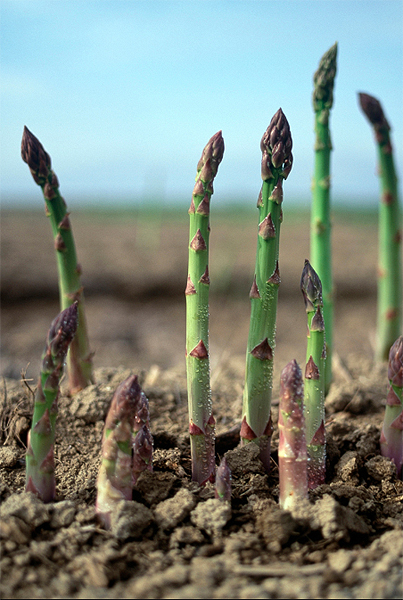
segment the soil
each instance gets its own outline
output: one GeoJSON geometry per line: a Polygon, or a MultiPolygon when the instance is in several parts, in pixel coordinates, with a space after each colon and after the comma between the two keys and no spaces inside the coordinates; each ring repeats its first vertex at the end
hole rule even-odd
{"type": "MultiPolygon", "coordinates": [[[[335,297],[335,329],[334,378],[326,403],[327,465],[326,483],[310,493],[308,501],[291,513],[278,508],[277,426],[272,439],[272,470],[266,475],[253,444],[239,448],[239,427],[249,315],[248,292],[251,284],[255,253],[256,215],[212,216],[210,334],[213,408],[217,424],[217,461],[225,455],[232,472],[232,497],[230,505],[216,500],[212,483],[200,489],[191,479],[184,352],[187,219],[163,212],[157,225],[140,214],[73,214],[72,221],[79,257],[83,266],[88,326],[94,357],[96,383],[70,398],[63,380],[56,434],[56,465],[57,501],[46,505],[24,489],[25,475],[24,457],[40,357],[48,327],[58,311],[57,280],[49,226],[42,214],[2,211],[2,367],[0,433],[0,499],[1,595],[5,598],[398,598],[403,594],[403,484],[390,461],[380,456],[379,439],[387,390],[387,367],[373,361],[376,302],[376,220],[335,215],[333,230],[335,297]],[[116,386],[130,374],[138,374],[150,404],[152,433],[154,437],[154,470],[141,474],[130,502],[122,503],[108,532],[103,529],[95,512],[96,484],[104,419],[116,386]]],[[[277,422],[280,371],[293,357],[303,366],[306,343],[306,318],[299,283],[305,257],[309,255],[309,226],[307,214],[286,214],[281,233],[280,261],[281,277],[277,324],[272,417],[277,422]]]]}

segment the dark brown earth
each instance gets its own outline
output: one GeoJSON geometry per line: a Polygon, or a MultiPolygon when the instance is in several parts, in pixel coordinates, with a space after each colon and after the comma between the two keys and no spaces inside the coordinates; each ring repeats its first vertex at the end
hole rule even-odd
{"type": "MultiPolygon", "coordinates": [[[[0,434],[1,554],[1,595],[5,598],[47,597],[108,598],[398,598],[402,596],[403,537],[403,488],[390,461],[380,456],[379,439],[387,388],[387,365],[373,363],[376,303],[376,219],[335,215],[333,230],[335,297],[335,336],[334,381],[326,402],[327,483],[310,493],[308,505],[292,514],[278,508],[277,426],[272,440],[272,470],[269,477],[262,468],[253,445],[239,449],[236,428],[240,419],[249,310],[248,292],[251,284],[255,254],[256,214],[241,213],[230,220],[223,214],[212,215],[210,333],[213,403],[217,426],[217,460],[225,454],[232,471],[232,509],[215,501],[211,484],[201,489],[191,482],[184,355],[185,313],[184,294],[187,266],[187,217],[162,211],[156,224],[141,214],[91,214],[74,212],[71,217],[85,287],[86,309],[97,383],[71,398],[61,395],[56,442],[57,501],[47,506],[24,490],[24,453],[41,353],[49,324],[58,311],[57,280],[49,223],[41,213],[2,212],[2,366],[0,434]],[[149,399],[155,448],[153,473],[143,473],[134,492],[133,501],[123,506],[110,533],[102,529],[95,514],[96,482],[104,417],[116,386],[131,373],[138,374],[149,399]]],[[[293,358],[303,365],[306,340],[305,312],[299,282],[305,258],[309,256],[309,225],[307,215],[285,212],[280,249],[281,282],[278,309],[273,415],[276,424],[280,370],[293,358]]]]}

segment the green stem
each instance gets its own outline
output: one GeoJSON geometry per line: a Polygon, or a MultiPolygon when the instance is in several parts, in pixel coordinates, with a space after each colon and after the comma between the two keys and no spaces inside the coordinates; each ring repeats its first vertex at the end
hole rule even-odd
{"type": "Polygon", "coordinates": [[[67,365],[70,393],[74,393],[94,382],[92,364],[92,354],[89,348],[84,306],[84,296],[81,281],[81,268],[77,261],[75,245],[65,201],[60,193],[58,180],[51,168],[51,159],[37,138],[25,127],[22,142],[22,158],[29,166],[35,182],[41,187],[45,200],[46,214],[50,220],[55,245],[61,310],[67,308],[77,301],[79,322],[77,334],[70,348],[67,359],[67,365]]]}
{"type": "Polygon", "coordinates": [[[277,302],[280,280],[278,260],[279,253],[280,226],[282,219],[282,182],[289,174],[292,164],[292,141],[288,122],[280,108],[273,118],[262,139],[261,145],[262,153],[262,189],[258,199],[259,219],[255,274],[250,294],[251,304],[251,315],[246,358],[246,367],[241,430],[242,444],[252,441],[260,446],[260,455],[266,470],[270,471],[270,442],[272,430],[271,415],[271,401],[273,377],[273,362],[275,343],[277,302]]]}
{"type": "Polygon", "coordinates": [[[210,381],[209,340],[209,287],[210,283],[208,263],[209,253],[209,225],[210,201],[213,190],[213,181],[223,156],[224,142],[220,131],[211,138],[204,149],[197,168],[197,174],[189,214],[190,218],[188,275],[185,293],[186,297],[186,358],[191,449],[192,459],[192,479],[203,485],[208,480],[215,477],[215,455],[214,428],[215,422],[212,412],[210,381]]]}
{"type": "Polygon", "coordinates": [[[311,244],[310,249],[311,263],[317,272],[321,280],[323,288],[323,310],[326,327],[326,337],[327,355],[325,389],[327,394],[332,378],[333,322],[334,318],[333,285],[331,243],[330,162],[332,146],[329,125],[330,110],[333,104],[333,90],[336,71],[337,43],[323,55],[314,77],[314,86],[313,103],[315,114],[315,157],[311,217],[311,244]]]}

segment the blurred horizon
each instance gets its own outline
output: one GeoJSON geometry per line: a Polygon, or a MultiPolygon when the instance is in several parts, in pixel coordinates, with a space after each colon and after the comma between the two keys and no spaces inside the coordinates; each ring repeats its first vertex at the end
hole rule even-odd
{"type": "Polygon", "coordinates": [[[230,204],[254,206],[260,187],[260,140],[274,113],[281,106],[289,122],[293,138],[294,167],[284,186],[284,203],[304,207],[309,203],[314,159],[314,116],[312,105],[313,76],[324,53],[338,41],[338,64],[330,122],[333,146],[331,195],[335,206],[375,209],[379,201],[377,153],[372,129],[358,106],[357,93],[363,91],[379,98],[391,127],[398,177],[403,163],[403,2],[399,0],[139,0],[2,0],[0,7],[1,50],[0,191],[2,208],[41,206],[41,195],[19,153],[24,124],[42,143],[50,157],[69,209],[134,205],[141,208],[157,197],[159,205],[182,206],[190,202],[197,162],[206,143],[215,132],[222,129],[226,150],[215,181],[214,206],[230,204]]]}

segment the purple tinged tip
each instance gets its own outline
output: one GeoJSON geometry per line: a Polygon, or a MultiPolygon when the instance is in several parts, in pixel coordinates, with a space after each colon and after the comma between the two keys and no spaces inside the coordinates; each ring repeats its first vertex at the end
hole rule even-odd
{"type": "Polygon", "coordinates": [[[364,93],[359,93],[359,103],[361,108],[368,119],[372,125],[379,128],[380,127],[390,130],[390,127],[386,119],[380,102],[374,97],[368,94],[364,93]]]}
{"type": "Polygon", "coordinates": [[[21,145],[21,154],[23,161],[27,163],[36,182],[40,185],[44,184],[51,168],[51,159],[40,142],[30,131],[25,125],[21,145]]]}
{"type": "Polygon", "coordinates": [[[315,310],[317,306],[323,306],[322,293],[322,285],[319,277],[316,272],[312,267],[306,258],[301,278],[300,286],[304,299],[306,311],[311,312],[315,310]]]}
{"type": "Polygon", "coordinates": [[[296,398],[302,402],[304,397],[303,384],[303,378],[301,369],[295,359],[293,359],[283,368],[280,379],[280,394],[282,398],[287,406],[283,408],[286,412],[291,412],[292,406],[288,407],[287,400],[289,400],[293,405],[296,398]]]}

